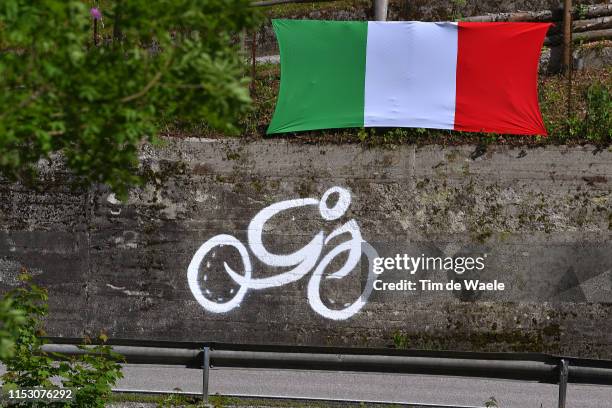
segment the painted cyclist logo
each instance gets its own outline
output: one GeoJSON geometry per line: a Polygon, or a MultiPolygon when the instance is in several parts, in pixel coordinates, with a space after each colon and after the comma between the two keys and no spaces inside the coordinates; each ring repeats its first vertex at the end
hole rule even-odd
{"type": "MultiPolygon", "coordinates": [[[[278,202],[263,209],[251,220],[248,229],[248,243],[250,251],[261,262],[272,267],[282,268],[293,267],[289,270],[273,276],[259,278],[253,277],[253,273],[250,255],[246,247],[232,235],[222,234],[213,237],[200,246],[188,266],[188,284],[196,300],[206,310],[215,313],[224,313],[238,307],[249,290],[258,290],[282,286],[301,279],[314,269],[308,284],[307,291],[310,306],[316,312],[327,319],[340,320],[347,319],[357,313],[366,303],[372,291],[375,275],[373,271],[373,262],[378,255],[373,247],[362,239],[361,233],[356,221],[352,219],[336,229],[326,237],[324,231],[319,231],[309,243],[296,252],[282,255],[270,253],[263,244],[262,237],[265,224],[275,215],[285,210],[308,206],[317,206],[321,217],[327,221],[336,220],[345,214],[351,202],[351,196],[348,190],[340,187],[332,187],[325,192],[320,200],[313,198],[297,199],[278,202]],[[242,260],[243,274],[236,272],[224,261],[224,270],[239,287],[234,296],[229,301],[223,302],[209,299],[204,294],[198,278],[200,266],[207,254],[215,247],[231,246],[237,250],[242,260]],[[366,256],[369,264],[367,281],[364,289],[359,298],[352,303],[345,304],[343,309],[331,309],[324,304],[321,298],[320,287],[324,272],[330,263],[340,254],[348,252],[346,260],[340,269],[324,277],[328,279],[341,279],[355,269],[361,259],[362,250],[366,256]],[[344,234],[350,235],[350,239],[337,245],[318,262],[325,246],[334,238],[344,234]],[[332,194],[338,194],[337,202],[332,206],[327,205],[332,194]]],[[[210,292],[204,288],[205,294],[210,292]]]]}

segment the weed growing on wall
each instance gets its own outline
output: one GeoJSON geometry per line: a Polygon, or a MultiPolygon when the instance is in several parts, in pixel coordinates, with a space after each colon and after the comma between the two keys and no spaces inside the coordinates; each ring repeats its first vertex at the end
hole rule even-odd
{"type": "Polygon", "coordinates": [[[494,396],[491,396],[488,400],[484,402],[486,408],[495,408],[499,407],[498,402],[494,396]]]}
{"type": "MultiPolygon", "coordinates": [[[[48,295],[46,289],[30,283],[30,276],[24,273],[20,279],[27,285],[7,293],[2,301],[10,305],[22,318],[18,327],[14,332],[15,336],[11,340],[14,345],[11,352],[5,355],[0,360],[6,366],[6,373],[1,377],[4,391],[15,389],[39,387],[50,388],[56,387],[52,379],[58,380],[62,387],[75,389],[74,399],[69,402],[37,402],[35,406],[46,407],[56,407],[103,408],[111,392],[111,388],[122,376],[120,362],[121,356],[113,352],[109,346],[102,344],[87,346],[78,346],[89,353],[58,362],[58,357],[42,351],[42,347],[45,343],[42,321],[48,312],[48,295]]],[[[12,406],[33,407],[33,402],[23,402],[12,406]]],[[[102,343],[106,341],[106,336],[102,335],[98,338],[102,343]]],[[[7,322],[2,320],[3,327],[7,322]]]]}

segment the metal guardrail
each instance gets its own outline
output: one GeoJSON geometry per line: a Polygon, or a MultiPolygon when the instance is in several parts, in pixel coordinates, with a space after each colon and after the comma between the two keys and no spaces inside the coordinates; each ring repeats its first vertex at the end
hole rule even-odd
{"type": "MultiPolygon", "coordinates": [[[[114,351],[122,355],[128,364],[155,364],[174,365],[203,370],[202,395],[205,401],[208,397],[208,386],[211,367],[260,368],[312,370],[414,374],[490,378],[513,380],[534,381],[559,385],[559,408],[565,408],[565,397],[568,383],[612,385],[612,361],[571,358],[538,353],[491,353],[349,348],[255,345],[241,345],[221,343],[199,343],[121,340],[116,339],[109,342],[114,351]]],[[[76,346],[82,343],[81,339],[57,338],[47,338],[51,343],[43,346],[43,351],[63,355],[83,354],[88,352],[76,346]]]]}

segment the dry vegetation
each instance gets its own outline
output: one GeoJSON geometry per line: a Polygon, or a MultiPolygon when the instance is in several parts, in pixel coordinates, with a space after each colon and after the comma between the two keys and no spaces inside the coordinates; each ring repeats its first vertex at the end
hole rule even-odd
{"type": "Polygon", "coordinates": [[[340,1],[336,1],[316,3],[304,3],[284,4],[266,8],[264,12],[268,17],[279,18],[292,18],[304,16],[314,12],[319,12],[324,15],[328,13],[341,10],[344,11],[370,9],[372,6],[372,0],[342,0],[340,1]]]}
{"type": "MultiPolygon", "coordinates": [[[[492,143],[517,145],[566,144],[577,144],[592,143],[602,146],[609,146],[612,142],[612,67],[593,71],[575,72],[572,87],[572,109],[569,115],[567,105],[567,83],[564,77],[557,75],[541,76],[539,82],[539,93],[540,105],[549,136],[543,137],[470,133],[424,129],[391,128],[365,129],[334,129],[266,136],[265,132],[274,111],[280,80],[280,66],[272,64],[259,64],[251,90],[254,105],[251,113],[242,118],[240,134],[235,136],[247,139],[267,138],[272,137],[298,141],[304,143],[360,143],[378,145],[392,145],[405,143],[428,144],[483,144],[492,143]]],[[[355,18],[358,13],[371,14],[371,0],[343,0],[330,2],[287,4],[262,9],[266,18],[355,18]]],[[[228,136],[207,128],[204,124],[184,123],[173,123],[166,127],[164,134],[170,137],[202,137],[215,138],[228,136]]],[[[436,19],[459,19],[467,3],[462,0],[453,0],[439,10],[434,10],[436,19]]],[[[409,17],[420,18],[425,16],[409,14],[419,12],[415,4],[405,11],[406,1],[390,0],[390,13],[399,18],[404,14],[409,17]]],[[[580,45],[584,47],[604,49],[611,46],[609,41],[580,45]]]]}
{"type": "MultiPolygon", "coordinates": [[[[575,72],[572,87],[572,115],[567,115],[567,80],[561,76],[541,76],[539,86],[541,110],[549,133],[549,137],[485,134],[423,129],[392,128],[368,129],[338,129],[293,133],[272,137],[289,139],[309,143],[361,143],[383,145],[389,145],[406,143],[427,144],[476,144],[491,143],[517,145],[566,144],[576,144],[593,143],[600,145],[610,145],[612,141],[612,125],[611,121],[612,103],[612,66],[601,70],[575,72]],[[598,91],[597,97],[588,99],[589,89],[598,91]]],[[[249,139],[270,138],[264,134],[273,113],[280,81],[280,66],[271,64],[258,65],[256,78],[252,88],[254,110],[242,120],[242,133],[235,136],[249,139]]],[[[175,124],[167,125],[165,135],[171,137],[204,137],[215,138],[228,136],[211,130],[202,124],[175,124]]]]}

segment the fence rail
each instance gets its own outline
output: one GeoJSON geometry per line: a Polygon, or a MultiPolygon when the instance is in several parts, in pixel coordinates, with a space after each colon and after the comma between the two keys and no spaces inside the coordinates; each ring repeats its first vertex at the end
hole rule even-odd
{"type": "MultiPolygon", "coordinates": [[[[314,370],[358,372],[415,374],[490,378],[559,384],[559,408],[565,408],[565,396],[568,383],[612,385],[612,361],[583,359],[536,353],[488,353],[408,350],[254,345],[242,345],[218,343],[197,343],[114,340],[109,342],[114,351],[122,355],[128,364],[153,364],[174,365],[203,370],[202,397],[208,399],[208,386],[211,367],[260,368],[314,370]]],[[[52,343],[43,346],[43,351],[61,356],[68,356],[89,352],[77,346],[83,342],[79,339],[49,338],[52,343]]]]}
{"type": "MultiPolygon", "coordinates": [[[[572,42],[605,40],[612,38],[612,4],[595,4],[568,8],[572,10],[571,17],[572,32],[577,34],[571,34],[572,42]]],[[[507,13],[492,13],[485,15],[465,17],[460,21],[471,22],[561,22],[564,18],[564,7],[550,10],[513,12],[507,13]]],[[[285,4],[334,2],[340,0],[264,0],[251,3],[252,7],[264,7],[285,4]]],[[[551,29],[546,37],[545,46],[559,46],[563,41],[563,31],[560,25],[551,29]]],[[[373,5],[375,20],[386,21],[388,12],[388,0],[373,0],[373,5]]]]}

